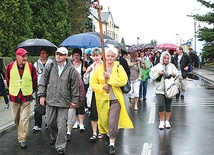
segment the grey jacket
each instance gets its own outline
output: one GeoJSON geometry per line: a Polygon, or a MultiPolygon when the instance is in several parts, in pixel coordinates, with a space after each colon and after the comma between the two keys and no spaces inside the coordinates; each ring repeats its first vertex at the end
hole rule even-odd
{"type": "Polygon", "coordinates": [[[71,102],[76,103],[78,103],[79,95],[79,81],[78,74],[76,70],[69,60],[67,58],[67,62],[60,76],[58,74],[58,65],[56,61],[55,59],[54,61],[46,66],[44,71],[39,82],[37,96],[40,97],[46,97],[46,104],[50,106],[60,107],[69,108],[71,102]],[[49,78],[48,80],[48,76],[49,74],[49,78]]]}

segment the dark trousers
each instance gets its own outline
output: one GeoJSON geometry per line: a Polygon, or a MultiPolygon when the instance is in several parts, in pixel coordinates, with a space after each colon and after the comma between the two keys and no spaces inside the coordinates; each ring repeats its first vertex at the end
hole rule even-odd
{"type": "MultiPolygon", "coordinates": [[[[35,110],[34,117],[35,124],[34,125],[39,127],[40,129],[42,125],[42,116],[39,112],[38,114],[35,110]]],[[[40,104],[39,101],[39,99],[37,97],[37,91],[35,94],[35,101],[36,103],[34,104],[40,104]]]]}
{"type": "Polygon", "coordinates": [[[5,104],[8,104],[9,102],[8,96],[7,96],[4,83],[2,78],[0,78],[0,90],[1,96],[5,97],[4,98],[5,104]]]}

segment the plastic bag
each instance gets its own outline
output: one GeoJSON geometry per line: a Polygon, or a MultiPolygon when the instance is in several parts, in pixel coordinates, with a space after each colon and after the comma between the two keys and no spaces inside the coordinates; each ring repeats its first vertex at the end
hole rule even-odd
{"type": "Polygon", "coordinates": [[[173,77],[169,78],[167,78],[164,80],[165,84],[165,95],[166,97],[171,99],[172,98],[178,93],[178,89],[176,85],[173,77]]]}

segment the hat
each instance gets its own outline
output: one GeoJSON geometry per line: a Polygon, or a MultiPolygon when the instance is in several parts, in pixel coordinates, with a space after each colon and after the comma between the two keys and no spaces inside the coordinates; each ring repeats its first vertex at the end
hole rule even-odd
{"type": "Polygon", "coordinates": [[[91,53],[91,55],[101,54],[101,53],[100,49],[96,48],[95,47],[91,53]]]}
{"type": "Polygon", "coordinates": [[[73,55],[76,53],[78,53],[81,57],[82,55],[82,50],[78,48],[74,48],[72,52],[72,56],[73,55]]]}
{"type": "Polygon", "coordinates": [[[89,48],[85,50],[85,54],[91,54],[92,50],[93,49],[89,48]]]}
{"type": "Polygon", "coordinates": [[[63,47],[59,47],[56,52],[63,54],[68,54],[68,52],[67,48],[63,47]]]}
{"type": "Polygon", "coordinates": [[[18,48],[16,51],[16,55],[23,56],[27,54],[29,54],[29,52],[28,52],[23,48],[18,48]]]}

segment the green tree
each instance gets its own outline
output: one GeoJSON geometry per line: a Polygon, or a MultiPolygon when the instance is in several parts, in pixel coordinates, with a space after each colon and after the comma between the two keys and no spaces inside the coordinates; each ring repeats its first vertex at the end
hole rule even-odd
{"type": "Polygon", "coordinates": [[[0,46],[0,50],[2,54],[2,56],[14,56],[14,50],[18,44],[25,40],[27,38],[31,38],[32,36],[31,27],[30,29],[31,15],[32,13],[30,7],[28,3],[28,0],[13,0],[7,1],[9,0],[3,0],[0,5],[0,46]]]}
{"type": "Polygon", "coordinates": [[[123,37],[121,40],[121,44],[124,44],[125,46],[125,41],[123,37]]]}
{"type": "Polygon", "coordinates": [[[90,15],[89,4],[87,1],[77,0],[71,0],[69,4],[69,15],[68,22],[70,23],[71,29],[71,35],[79,33],[83,33],[89,31],[91,31],[92,27],[93,26],[89,23],[93,22],[87,17],[90,15]]]}
{"type": "Polygon", "coordinates": [[[150,44],[154,47],[158,46],[157,45],[157,41],[155,40],[151,40],[150,44]]]}
{"type": "MultiPolygon", "coordinates": [[[[194,18],[198,21],[208,23],[206,24],[211,25],[212,28],[204,27],[199,29],[198,32],[198,37],[200,41],[205,41],[206,43],[206,44],[203,49],[206,52],[202,55],[206,58],[210,57],[214,57],[214,27],[213,29],[214,21],[214,13],[212,12],[208,12],[207,14],[203,15],[194,15],[194,18]]],[[[204,0],[196,0],[206,7],[211,9],[214,10],[214,2],[213,4],[210,0],[209,2],[204,0]]]]}

